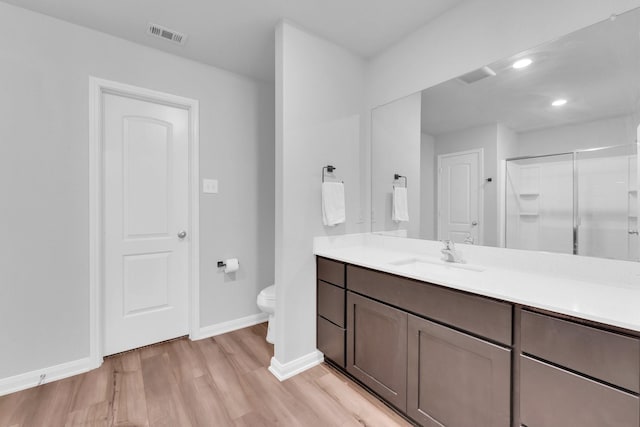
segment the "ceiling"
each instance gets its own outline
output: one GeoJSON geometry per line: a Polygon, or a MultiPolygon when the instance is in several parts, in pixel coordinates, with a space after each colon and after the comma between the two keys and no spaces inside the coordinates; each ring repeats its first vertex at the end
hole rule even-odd
{"type": "Polygon", "coordinates": [[[454,79],[423,91],[422,98],[422,132],[435,135],[498,122],[503,124],[517,132],[523,132],[617,116],[631,114],[640,106],[640,43],[638,32],[640,25],[640,8],[619,16],[614,20],[607,20],[548,43],[488,65],[497,75],[469,84],[454,79]],[[514,60],[527,57],[534,61],[529,67],[518,70],[511,68],[514,60]],[[558,98],[565,98],[569,101],[562,107],[551,107],[551,102],[558,98]]]}
{"type": "Polygon", "coordinates": [[[466,0],[213,0],[9,0],[2,0],[8,3],[194,60],[265,81],[274,81],[274,28],[283,17],[318,35],[345,47],[354,53],[365,58],[375,55],[441,14],[466,0]],[[185,46],[181,46],[149,36],[146,32],[148,23],[158,24],[189,35],[185,46]]]}

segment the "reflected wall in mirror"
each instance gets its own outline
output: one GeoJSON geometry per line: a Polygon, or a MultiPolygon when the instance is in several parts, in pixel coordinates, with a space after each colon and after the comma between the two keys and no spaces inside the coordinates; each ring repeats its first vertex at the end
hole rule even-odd
{"type": "Polygon", "coordinates": [[[573,33],[554,41],[493,63],[438,85],[372,110],[372,231],[425,239],[453,240],[457,242],[632,260],[639,258],[637,140],[640,121],[640,8],[573,33]],[[396,174],[406,176],[406,204],[397,187],[404,187],[404,180],[394,180],[396,174]],[[394,220],[394,210],[407,210],[408,220],[394,220]]]}

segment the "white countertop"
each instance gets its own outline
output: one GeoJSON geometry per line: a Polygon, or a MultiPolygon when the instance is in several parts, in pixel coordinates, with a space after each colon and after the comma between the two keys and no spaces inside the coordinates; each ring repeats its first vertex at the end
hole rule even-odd
{"type": "Polygon", "coordinates": [[[331,247],[331,245],[316,245],[313,254],[352,264],[473,293],[506,301],[555,312],[640,332],[640,286],[620,286],[564,277],[557,277],[545,273],[544,265],[540,265],[540,272],[523,271],[479,263],[476,265],[484,271],[475,271],[456,268],[450,268],[436,257],[426,256],[422,253],[364,245],[343,247],[331,247]],[[426,263],[418,272],[392,263],[416,258],[436,263],[432,271],[426,263]]]}

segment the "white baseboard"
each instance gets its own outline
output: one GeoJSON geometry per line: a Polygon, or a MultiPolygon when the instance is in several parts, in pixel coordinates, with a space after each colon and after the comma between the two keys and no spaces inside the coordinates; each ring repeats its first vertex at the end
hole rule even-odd
{"type": "Polygon", "coordinates": [[[93,361],[89,357],[45,368],[32,371],[3,379],[0,379],[0,396],[12,393],[36,386],[41,382],[41,375],[46,375],[42,383],[47,383],[69,377],[89,371],[98,367],[93,361]]]}
{"type": "Polygon", "coordinates": [[[324,354],[317,350],[314,351],[290,362],[282,364],[274,357],[272,357],[270,365],[268,369],[278,380],[283,381],[322,363],[324,359],[324,354]]]}
{"type": "Polygon", "coordinates": [[[198,332],[190,337],[193,340],[199,340],[230,332],[247,327],[268,321],[268,313],[260,313],[256,314],[237,319],[200,328],[198,332]]]}

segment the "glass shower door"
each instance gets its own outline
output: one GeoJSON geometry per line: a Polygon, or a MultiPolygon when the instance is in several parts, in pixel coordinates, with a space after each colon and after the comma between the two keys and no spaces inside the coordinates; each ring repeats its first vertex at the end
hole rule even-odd
{"type": "Polygon", "coordinates": [[[577,253],[582,255],[627,260],[638,260],[640,240],[638,234],[638,191],[637,144],[576,152],[576,165],[577,201],[576,205],[577,253]]]}
{"type": "Polygon", "coordinates": [[[536,250],[565,253],[573,253],[573,221],[574,217],[573,194],[573,153],[506,160],[506,199],[505,244],[507,248],[536,250]]]}

